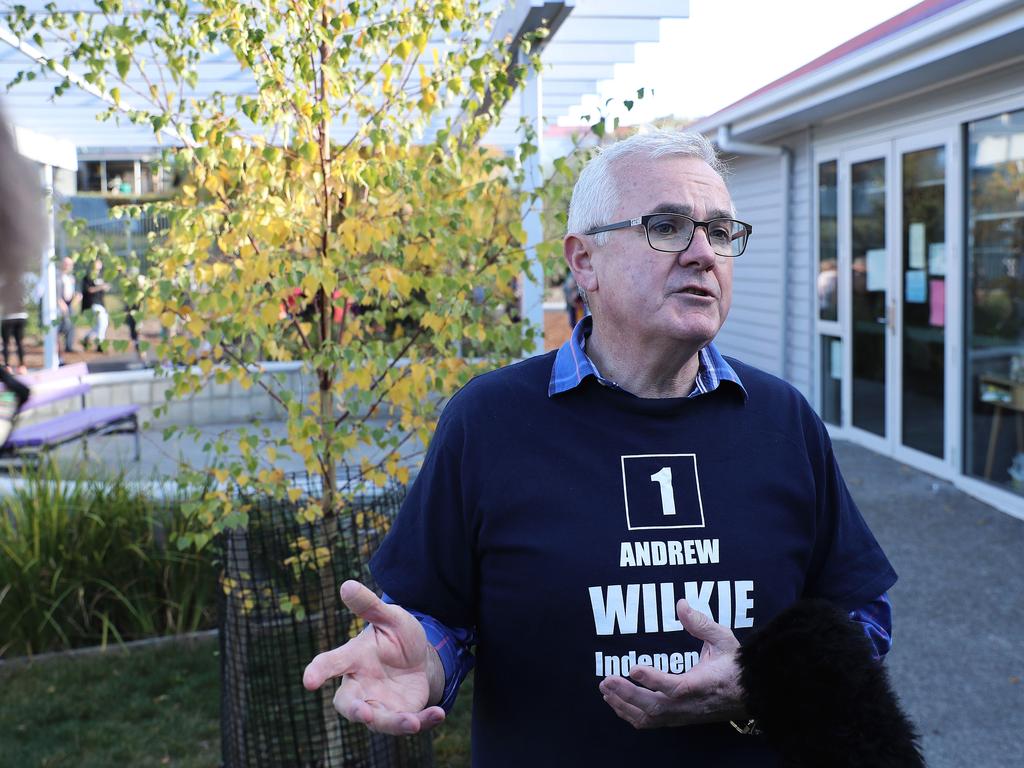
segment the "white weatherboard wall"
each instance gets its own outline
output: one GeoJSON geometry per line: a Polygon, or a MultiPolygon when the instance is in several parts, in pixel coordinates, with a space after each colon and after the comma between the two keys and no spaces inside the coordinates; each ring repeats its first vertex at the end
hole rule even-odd
{"type": "Polygon", "coordinates": [[[997,69],[991,69],[935,85],[917,92],[905,94],[903,98],[878,105],[876,108],[837,118],[815,128],[815,146],[836,145],[851,149],[857,146],[893,139],[897,139],[952,126],[1024,107],[1024,56],[997,69]]]}
{"type": "Polygon", "coordinates": [[[806,132],[785,138],[782,143],[792,152],[793,159],[789,179],[789,212],[784,211],[783,162],[781,157],[726,156],[733,171],[727,180],[739,218],[753,225],[754,231],[746,252],[734,264],[733,302],[729,317],[718,338],[718,345],[723,352],[783,378],[793,384],[807,397],[811,397],[811,277],[810,262],[812,250],[810,221],[805,212],[810,202],[810,146],[806,132]],[[788,229],[788,244],[783,254],[784,224],[788,229]]]}
{"type": "MultiPolygon", "coordinates": [[[[958,155],[946,161],[961,164],[967,148],[963,144],[962,127],[969,122],[1024,108],[1024,59],[1018,59],[1002,67],[962,75],[959,79],[934,84],[925,89],[904,94],[903,98],[879,104],[875,108],[838,116],[812,128],[813,137],[803,161],[804,172],[794,175],[794,189],[807,189],[794,194],[790,215],[793,225],[814,232],[815,151],[819,154],[819,160],[833,157],[839,152],[951,130],[956,132],[960,146],[958,155]]],[[[813,282],[817,268],[815,261],[816,246],[810,233],[805,239],[808,256],[794,261],[790,279],[791,289],[798,282],[803,284],[804,301],[799,304],[807,309],[798,315],[795,304],[791,302],[789,335],[795,366],[801,358],[795,344],[802,339],[808,346],[808,366],[811,386],[804,393],[813,392],[815,375],[811,344],[815,343],[814,326],[813,282]]],[[[961,274],[964,268],[962,242],[958,240],[951,244],[949,269],[961,274]]],[[[963,349],[954,356],[955,376],[961,376],[963,369],[963,349]]],[[[960,208],[949,213],[963,222],[963,199],[960,208]]],[[[960,347],[958,335],[954,333],[947,343],[960,347]]],[[[949,418],[949,428],[959,431],[958,423],[949,418]]]]}
{"type": "Polygon", "coordinates": [[[813,323],[816,306],[816,248],[812,218],[814,186],[814,175],[812,149],[809,131],[785,138],[784,143],[794,152],[790,184],[790,208],[787,218],[789,229],[789,245],[787,257],[787,298],[785,378],[812,402],[814,389],[813,323]]]}
{"type": "MultiPolygon", "coordinates": [[[[968,0],[954,3],[922,4],[908,26],[880,30],[831,59],[814,62],[808,69],[759,91],[693,126],[724,145],[757,154],[733,159],[735,173],[728,182],[740,216],[755,225],[750,263],[737,262],[734,310],[720,338],[722,349],[789,380],[815,404],[820,406],[818,345],[820,333],[839,334],[844,340],[843,426],[829,426],[830,431],[942,478],[1006,512],[1024,519],[1024,497],[1007,487],[978,478],[977,456],[983,456],[989,436],[983,424],[966,428],[974,384],[965,377],[965,363],[971,353],[963,333],[973,299],[964,292],[967,203],[965,124],[1024,109],[1024,4],[1019,0],[968,0]],[[850,162],[885,157],[887,162],[886,228],[892,280],[900,273],[901,234],[900,161],[904,153],[946,146],[946,288],[944,410],[945,444],[942,459],[904,444],[898,419],[907,400],[897,387],[902,378],[901,336],[887,346],[886,399],[894,407],[884,438],[850,424],[850,265],[839,272],[839,323],[817,322],[817,163],[839,159],[840,252],[848,262],[850,231],[850,162]],[[772,184],[772,148],[788,147],[792,164],[788,188],[772,184]],[[775,292],[776,322],[766,312],[773,305],[751,281],[762,281],[775,292]],[[773,224],[787,222],[788,244],[773,224]],[[964,453],[973,453],[973,468],[965,472],[964,453]],[[768,345],[766,334],[774,329],[780,334],[768,345]]],[[[889,307],[898,329],[903,308],[899,300],[889,307]]],[[[889,299],[902,291],[898,280],[889,299]]]]}
{"type": "Polygon", "coordinates": [[[1005,110],[1024,108],[1024,62],[1019,60],[1004,67],[934,86],[856,114],[840,116],[801,132],[764,141],[771,146],[787,146],[793,153],[788,216],[783,216],[780,159],[769,157],[731,156],[732,173],[727,180],[740,219],[753,223],[754,233],[746,253],[735,262],[734,295],[731,313],[717,341],[723,352],[787,379],[814,403],[814,278],[816,273],[813,212],[816,168],[812,157],[816,148],[849,148],[898,139],[987,117],[1005,110]],[[782,256],[780,222],[786,219],[790,228],[788,253],[782,256]],[[782,296],[782,258],[786,264],[786,302],[782,296]],[[785,333],[785,357],[781,351],[781,333],[785,333]],[[784,327],[780,319],[784,305],[787,314],[784,327]]]}
{"type": "MultiPolygon", "coordinates": [[[[962,225],[965,204],[961,166],[965,151],[963,130],[964,124],[1024,108],[1024,50],[1021,56],[982,70],[966,71],[951,80],[940,81],[855,111],[832,115],[799,132],[762,139],[758,143],[788,147],[794,152],[788,216],[782,217],[778,159],[740,156],[731,161],[735,171],[728,181],[740,217],[756,227],[749,253],[737,260],[733,309],[720,337],[722,350],[785,378],[816,403],[815,318],[817,304],[814,288],[816,273],[815,212],[816,162],[868,146],[889,147],[889,142],[940,143],[936,137],[954,135],[955,151],[946,161],[953,164],[956,206],[949,210],[955,225],[948,269],[960,277],[963,273],[962,225]],[[788,220],[790,229],[785,303],[781,296],[781,249],[775,221],[788,220]],[[774,306],[779,313],[786,304],[785,359],[778,339],[766,339],[766,330],[780,328],[765,309],[774,306]],[[765,289],[750,284],[762,281],[775,293],[773,303],[764,300],[765,289]]],[[[963,429],[962,425],[964,356],[959,326],[949,326],[946,423],[949,434],[948,456],[940,463],[916,459],[914,453],[898,448],[900,459],[952,480],[962,489],[1018,517],[1024,518],[1024,504],[1019,496],[962,473],[963,429]]],[[[951,300],[958,304],[964,300],[954,295],[951,300]]]]}
{"type": "Polygon", "coordinates": [[[769,157],[740,158],[731,163],[734,173],[727,181],[738,218],[753,225],[753,234],[743,255],[734,261],[733,294],[730,312],[716,344],[723,353],[775,374],[782,373],[777,344],[782,332],[779,254],[781,230],[780,159],[769,157]]]}

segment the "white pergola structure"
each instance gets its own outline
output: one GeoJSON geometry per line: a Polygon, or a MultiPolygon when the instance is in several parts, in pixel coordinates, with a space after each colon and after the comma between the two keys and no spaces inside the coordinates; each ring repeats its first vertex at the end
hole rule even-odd
{"type": "MultiPolygon", "coordinates": [[[[505,6],[491,35],[497,41],[510,34],[514,41],[543,25],[552,30],[541,51],[542,71],[532,73],[484,142],[510,152],[518,143],[517,130],[522,117],[532,125],[540,141],[546,125],[556,125],[559,118],[576,113],[584,97],[598,93],[600,81],[614,79],[616,64],[633,62],[637,43],[659,41],[661,19],[689,17],[689,0],[509,0],[488,0],[493,8],[505,6]]],[[[55,139],[55,152],[66,154],[67,141],[78,147],[152,148],[155,143],[150,127],[133,125],[126,120],[101,122],[96,117],[112,103],[110,96],[80,79],[74,71],[43,75],[18,85],[3,98],[7,115],[17,127],[55,139]],[[53,86],[67,75],[75,87],[56,100],[52,99],[53,86]]],[[[30,68],[54,42],[43,39],[41,44],[16,38],[5,21],[11,2],[0,8],[0,82],[9,82],[18,71],[30,68]]],[[[193,95],[202,96],[216,91],[241,94],[250,83],[230,50],[208,56],[200,63],[199,84],[193,95]]],[[[535,268],[533,278],[524,282],[522,316],[543,329],[542,301],[543,278],[535,268]]],[[[540,210],[524,211],[528,246],[541,241],[540,210]]],[[[44,255],[41,270],[49,296],[55,293],[55,270],[51,250],[44,255]]],[[[56,1],[61,11],[94,11],[96,6],[85,0],[56,1]]],[[[528,158],[528,185],[539,185],[541,151],[528,158]]],[[[57,365],[56,331],[51,330],[46,343],[46,366],[57,365]]],[[[353,128],[340,123],[332,128],[332,137],[343,141],[353,128]]],[[[46,2],[39,0],[20,0],[30,11],[41,13],[46,2]]],[[[44,300],[44,320],[53,321],[53,299],[44,300]]],[[[446,116],[441,113],[430,128],[440,128],[446,116]]],[[[168,143],[181,143],[176,135],[168,135],[168,143]]],[[[37,145],[33,158],[42,161],[37,145]]],[[[130,0],[124,5],[129,13],[133,9],[130,0]]],[[[444,45],[440,37],[431,45],[444,45]]]]}

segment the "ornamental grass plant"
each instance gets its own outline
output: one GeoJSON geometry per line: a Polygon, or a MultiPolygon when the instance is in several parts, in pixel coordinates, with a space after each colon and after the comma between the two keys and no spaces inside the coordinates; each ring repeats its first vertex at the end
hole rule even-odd
{"type": "Polygon", "coordinates": [[[178,499],[154,501],[119,475],[109,480],[62,476],[54,464],[44,464],[24,472],[12,493],[0,502],[0,657],[21,655],[187,632],[215,625],[216,579],[210,555],[175,546],[192,524],[178,499]]]}

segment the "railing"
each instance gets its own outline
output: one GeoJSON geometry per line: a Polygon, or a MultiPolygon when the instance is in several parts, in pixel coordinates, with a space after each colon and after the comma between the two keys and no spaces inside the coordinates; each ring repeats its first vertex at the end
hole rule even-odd
{"type": "MultiPolygon", "coordinates": [[[[166,231],[170,222],[166,215],[154,215],[144,212],[139,216],[130,218],[126,217],[119,219],[109,217],[85,219],[86,234],[71,239],[63,222],[58,219],[55,236],[58,255],[62,256],[89,242],[101,241],[105,242],[114,256],[124,259],[129,258],[133,252],[139,257],[144,257],[152,245],[148,234],[166,231]]],[[[67,206],[71,201],[65,197],[59,197],[54,201],[58,209],[67,206]]]]}

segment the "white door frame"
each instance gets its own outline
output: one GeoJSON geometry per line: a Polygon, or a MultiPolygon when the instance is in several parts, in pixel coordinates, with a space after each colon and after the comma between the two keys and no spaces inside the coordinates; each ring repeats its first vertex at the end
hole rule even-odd
{"type": "Polygon", "coordinates": [[[885,248],[887,252],[890,276],[886,296],[887,314],[892,300],[892,254],[895,250],[891,214],[893,205],[891,141],[863,146],[840,153],[838,171],[838,215],[837,226],[839,246],[839,281],[840,321],[843,337],[843,374],[842,399],[843,427],[850,439],[878,452],[891,455],[893,451],[891,421],[893,417],[891,386],[893,372],[890,339],[891,334],[886,330],[886,354],[884,366],[885,384],[885,437],[879,436],[866,430],[853,426],[853,387],[852,364],[853,328],[851,295],[852,243],[851,169],[854,164],[881,159],[884,163],[885,185],[885,248]]]}
{"type": "MultiPolygon", "coordinates": [[[[849,354],[850,343],[848,309],[841,308],[838,322],[820,320],[816,306],[813,312],[813,389],[816,405],[820,407],[821,390],[820,379],[824,369],[820,346],[822,335],[839,337],[844,349],[841,425],[827,424],[832,437],[859,443],[954,483],[957,488],[1017,518],[1024,519],[1024,498],[1013,492],[964,472],[963,462],[965,427],[964,412],[966,349],[964,345],[965,265],[967,256],[964,250],[966,211],[964,168],[967,149],[964,128],[967,123],[999,114],[1024,109],[1024,86],[1018,85],[1014,90],[996,95],[984,93],[965,97],[947,108],[933,111],[910,123],[878,125],[857,135],[836,132],[813,142],[812,203],[812,269],[818,274],[817,245],[819,236],[818,173],[821,164],[835,160],[840,174],[847,147],[868,146],[867,142],[895,144],[894,155],[912,147],[924,148],[930,138],[947,134],[946,233],[947,237],[945,426],[946,438],[945,460],[941,461],[911,449],[892,451],[885,440],[866,440],[863,430],[851,430],[847,391],[850,385],[849,354]]],[[[848,179],[840,176],[838,182],[840,256],[838,296],[848,297],[848,255],[844,255],[843,239],[848,237],[848,179]]]]}
{"type": "MultiPolygon", "coordinates": [[[[962,423],[961,401],[963,384],[961,375],[962,289],[962,205],[961,133],[957,125],[948,128],[922,132],[889,141],[882,141],[815,156],[815,169],[832,159],[837,161],[838,292],[840,307],[837,323],[817,320],[815,326],[816,378],[822,374],[819,348],[821,336],[838,332],[843,347],[842,425],[831,430],[836,435],[941,476],[959,472],[962,423]],[[946,148],[945,189],[946,277],[945,286],[944,457],[938,458],[902,445],[902,327],[904,290],[902,268],[902,159],[904,154],[939,146],[946,148]],[[884,160],[886,185],[885,204],[885,246],[888,256],[887,319],[885,363],[885,437],[852,425],[852,327],[851,280],[852,254],[851,165],[877,159],[884,160]]],[[[817,228],[817,206],[815,202],[815,232],[817,228]]]]}
{"type": "Polygon", "coordinates": [[[891,259],[892,272],[890,280],[896,291],[896,330],[890,355],[900,380],[891,387],[894,397],[893,456],[899,460],[937,474],[950,471],[959,471],[959,453],[962,413],[960,406],[962,385],[960,347],[962,323],[962,217],[956,213],[961,211],[962,185],[962,169],[960,159],[960,130],[956,126],[946,129],[930,131],[892,141],[893,178],[892,191],[895,198],[891,218],[896,247],[892,254],[901,257],[891,259]],[[945,148],[945,176],[944,211],[946,273],[944,283],[945,295],[944,358],[943,457],[936,457],[904,445],[902,437],[902,369],[903,309],[905,294],[902,271],[902,235],[903,225],[902,186],[903,156],[908,153],[939,147],[945,148]]]}

